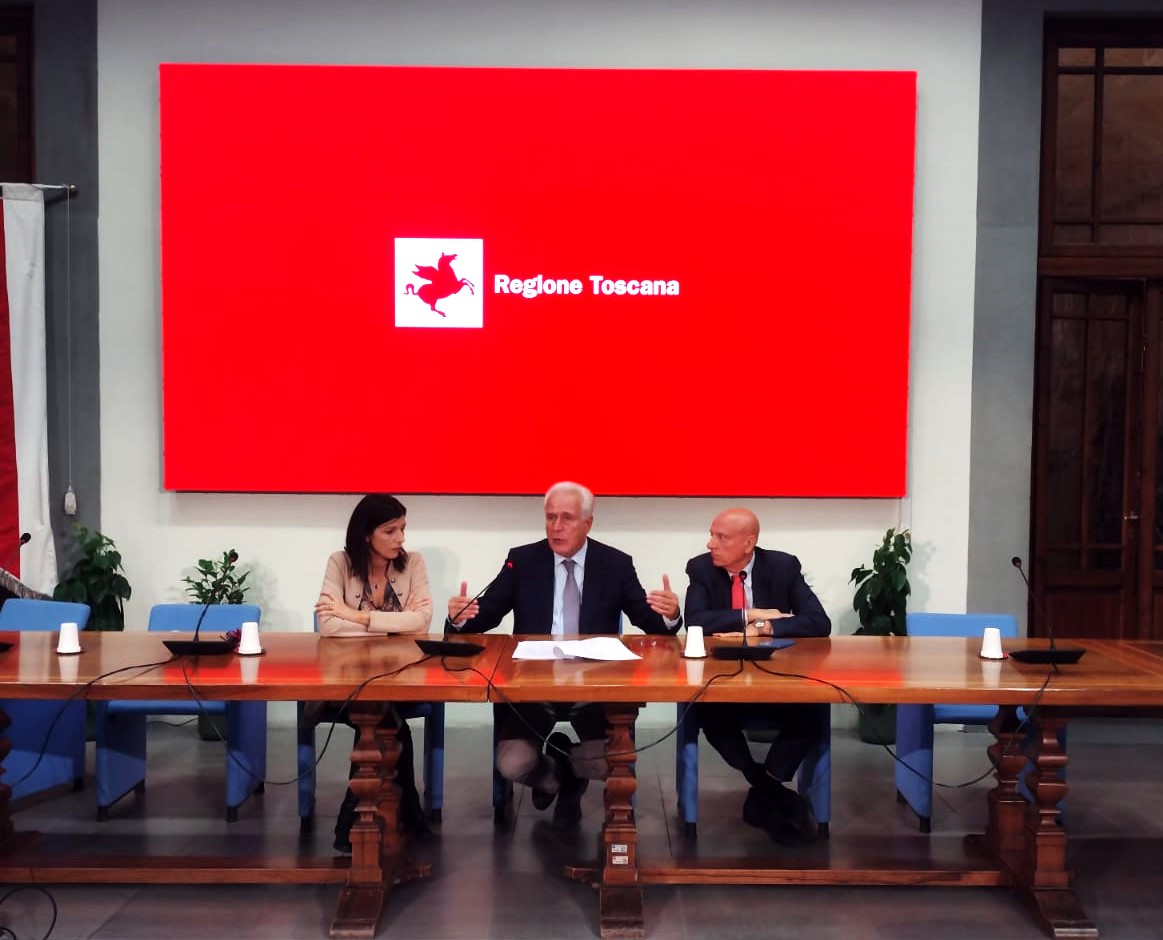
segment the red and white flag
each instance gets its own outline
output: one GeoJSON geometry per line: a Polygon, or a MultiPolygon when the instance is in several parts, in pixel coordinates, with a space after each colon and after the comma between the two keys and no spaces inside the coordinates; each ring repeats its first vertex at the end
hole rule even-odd
{"type": "Polygon", "coordinates": [[[3,216],[0,275],[0,486],[0,568],[8,569],[32,589],[50,594],[57,581],[57,567],[49,511],[44,253],[44,203],[42,190],[32,186],[4,184],[0,204],[3,216]],[[24,531],[31,534],[30,542],[18,551],[19,539],[24,531]]]}

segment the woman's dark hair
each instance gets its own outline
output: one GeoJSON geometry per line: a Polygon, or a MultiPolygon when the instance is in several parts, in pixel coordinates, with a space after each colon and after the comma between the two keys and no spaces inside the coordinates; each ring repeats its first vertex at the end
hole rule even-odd
{"type": "MultiPolygon", "coordinates": [[[[382,524],[405,517],[406,509],[399,500],[388,494],[373,493],[363,497],[353,510],[346,530],[345,550],[349,558],[353,573],[365,580],[369,578],[370,551],[367,538],[382,524]]],[[[399,554],[390,564],[402,573],[407,567],[407,554],[402,548],[399,554]]]]}

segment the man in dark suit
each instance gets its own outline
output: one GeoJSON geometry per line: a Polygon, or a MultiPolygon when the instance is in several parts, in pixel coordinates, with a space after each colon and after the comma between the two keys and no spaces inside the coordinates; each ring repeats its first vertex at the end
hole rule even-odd
{"type": "MultiPolygon", "coordinates": [[[[593,493],[576,483],[564,482],[553,485],[544,497],[546,539],[512,549],[497,579],[477,601],[468,596],[467,583],[462,583],[460,595],[449,599],[449,628],[479,633],[496,627],[509,612],[514,613],[514,633],[571,636],[578,634],[618,634],[622,614],[647,633],[674,633],[682,623],[678,600],[664,573],[662,591],[644,592],[629,555],[588,537],[593,520],[593,493]]],[[[607,722],[601,705],[590,703],[533,703],[513,705],[502,718],[496,759],[498,771],[508,780],[532,787],[534,806],[542,810],[557,800],[553,823],[560,828],[574,828],[580,820],[580,801],[589,779],[605,779],[608,769],[605,757],[607,722]],[[556,721],[569,721],[580,739],[575,745],[564,733],[550,734],[556,721]]]]}
{"type": "MultiPolygon", "coordinates": [[[[686,570],[690,581],[684,615],[687,625],[702,625],[705,634],[788,637],[828,636],[831,622],[803,575],[796,556],[757,547],[759,521],[748,509],[736,508],[721,512],[711,523],[707,553],[689,560],[686,570]]],[[[751,785],[744,807],[743,820],[767,831],[774,841],[797,844],[814,840],[818,829],[808,803],[787,784],[816,741],[820,706],[795,704],[695,703],[694,716],[708,740],[731,766],[741,772],[751,785]],[[753,759],[743,729],[743,721],[757,719],[780,731],[761,765],[753,759]]]]}

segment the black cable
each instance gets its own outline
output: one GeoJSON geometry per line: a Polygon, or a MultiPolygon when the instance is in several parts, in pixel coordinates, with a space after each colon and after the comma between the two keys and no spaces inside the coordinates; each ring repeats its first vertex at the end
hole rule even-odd
{"type": "MultiPolygon", "coordinates": [[[[347,708],[369,684],[380,679],[393,677],[409,669],[422,664],[434,658],[429,654],[407,663],[394,670],[370,676],[357,685],[339,705],[337,712],[341,712],[347,708]]],[[[297,783],[304,775],[297,773],[294,777],[284,780],[270,780],[259,776],[237,759],[227,748],[227,758],[252,779],[264,785],[285,786],[297,783]]],[[[199,715],[210,715],[204,706],[206,700],[193,685],[184,662],[182,668],[182,675],[192,699],[199,708],[199,715]]],[[[313,766],[316,770],[327,751],[339,720],[337,716],[331,722],[322,748],[316,756],[313,766]]],[[[216,737],[225,747],[226,741],[216,727],[212,726],[216,737]]],[[[386,699],[384,704],[394,706],[395,702],[386,699]]]]}
{"type": "Polygon", "coordinates": [[[197,720],[199,716],[192,716],[191,718],[178,722],[169,721],[163,718],[149,718],[147,724],[160,724],[176,728],[182,728],[187,726],[197,720]]]}
{"type": "MultiPolygon", "coordinates": [[[[660,738],[626,751],[608,751],[605,757],[635,756],[660,744],[676,734],[689,715],[692,706],[700,700],[710,686],[715,682],[736,677],[742,673],[744,662],[739,660],[739,667],[735,672],[716,675],[705,681],[690,699],[675,704],[687,706],[678,722],[660,738]]],[[[512,712],[531,733],[533,739],[541,743],[547,751],[551,750],[565,757],[570,756],[555,745],[549,744],[548,737],[542,737],[516,707],[517,703],[508,698],[502,690],[492,682],[491,678],[472,665],[459,669],[449,668],[441,659],[447,672],[474,672],[484,680],[488,691],[495,694],[502,704],[507,704],[512,712]]],[[[598,705],[607,703],[593,702],[598,705]]]]}
{"type": "Polygon", "coordinates": [[[45,735],[36,760],[30,769],[17,779],[7,784],[13,788],[27,779],[33,774],[44,758],[54,728],[65,712],[68,705],[82,697],[93,685],[102,680],[116,674],[134,669],[148,670],[174,662],[177,657],[170,657],[165,660],[152,663],[136,664],[115,669],[97,676],[80,686],[74,693],[64,700],[46,730],[45,735]]]}
{"type": "MultiPolygon", "coordinates": [[[[905,767],[922,781],[926,781],[932,786],[949,789],[960,789],[975,785],[997,770],[1001,760],[1009,755],[1019,739],[1020,733],[1032,720],[1037,708],[1053,674],[1048,673],[1044,682],[1035,694],[1032,702],[1024,717],[1014,729],[1010,741],[999,755],[997,761],[990,759],[990,767],[980,775],[962,783],[944,783],[925,775],[900,758],[890,746],[885,744],[880,745],[895,762],[905,767]]],[[[866,705],[859,702],[844,688],[825,679],[809,675],[781,672],[764,668],[758,660],[752,663],[761,671],[773,676],[815,682],[834,689],[862,715],[867,716],[866,705]]]]}
{"type": "MultiPolygon", "coordinates": [[[[47,930],[39,940],[48,940],[55,928],[58,916],[58,906],[52,894],[43,887],[36,885],[23,885],[12,888],[0,897],[0,907],[12,896],[20,891],[35,891],[47,897],[52,908],[52,917],[47,930]]],[[[9,934],[13,940],[17,940],[16,934],[7,928],[0,928],[0,935],[9,934]]]]}
{"type": "MultiPolygon", "coordinates": [[[[954,784],[941,782],[924,775],[902,759],[888,745],[880,745],[894,760],[907,768],[911,773],[937,787],[955,789],[973,786],[993,773],[1002,759],[1011,753],[1019,738],[1021,730],[1033,721],[1037,708],[1053,674],[1049,672],[1045,680],[1034,696],[1025,716],[1014,730],[1010,741],[995,762],[991,759],[989,769],[971,780],[954,784]]],[[[657,739],[627,751],[607,752],[606,757],[634,756],[658,745],[675,735],[690,714],[692,706],[701,699],[713,682],[736,677],[743,672],[745,661],[740,660],[738,670],[714,676],[704,682],[692,699],[675,704],[686,706],[675,726],[657,739]]],[[[515,703],[480,670],[470,665],[460,669],[450,669],[442,657],[442,664],[448,672],[472,671],[486,681],[488,690],[509,706],[513,713],[546,749],[568,756],[538,733],[515,707],[515,703]]],[[[779,672],[763,667],[759,661],[750,661],[759,670],[773,676],[815,682],[832,688],[845,700],[853,705],[859,713],[865,714],[865,706],[841,686],[828,680],[809,675],[779,672]]]]}

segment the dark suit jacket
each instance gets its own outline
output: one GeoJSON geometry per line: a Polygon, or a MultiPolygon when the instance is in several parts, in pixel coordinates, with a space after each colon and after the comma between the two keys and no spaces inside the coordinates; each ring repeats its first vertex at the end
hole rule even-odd
{"type": "MultiPolygon", "coordinates": [[[[511,549],[506,562],[496,580],[479,599],[480,613],[462,626],[462,632],[482,632],[496,627],[507,613],[514,612],[514,634],[549,634],[552,626],[555,557],[546,540],[511,549]]],[[[664,618],[649,607],[644,590],[638,578],[630,555],[590,538],[587,547],[578,630],[584,634],[618,634],[621,613],[626,614],[634,625],[649,633],[674,633],[665,626],[664,618]]]]}
{"type": "MultiPolygon", "coordinates": [[[[751,577],[754,608],[777,608],[795,616],[771,621],[774,637],[828,636],[830,632],[830,621],[820,602],[803,577],[799,560],[793,555],[756,547],[751,577]]],[[[731,579],[725,569],[713,566],[709,552],[689,560],[686,569],[690,582],[685,602],[685,620],[687,624],[702,625],[706,634],[743,630],[741,614],[731,605],[731,579]]]]}

